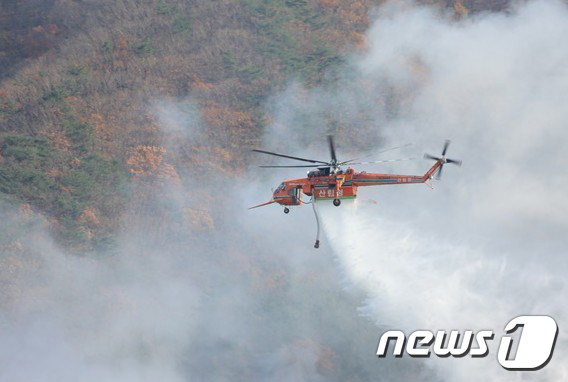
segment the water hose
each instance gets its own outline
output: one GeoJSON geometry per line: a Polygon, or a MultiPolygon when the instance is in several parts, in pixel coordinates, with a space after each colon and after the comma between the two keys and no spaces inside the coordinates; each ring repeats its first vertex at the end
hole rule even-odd
{"type": "Polygon", "coordinates": [[[320,240],[319,241],[320,230],[320,226],[319,217],[316,206],[315,199],[315,195],[312,195],[312,200],[311,198],[312,204],[311,202],[312,205],[316,221],[317,229],[316,239],[315,243],[314,248],[319,248],[320,240]]]}

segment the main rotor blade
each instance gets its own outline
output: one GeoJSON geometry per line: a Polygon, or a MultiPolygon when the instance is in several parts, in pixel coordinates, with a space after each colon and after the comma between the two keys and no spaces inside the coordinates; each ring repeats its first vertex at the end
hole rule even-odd
{"type": "Polygon", "coordinates": [[[288,165],[290,166],[284,165],[264,165],[258,167],[265,168],[310,168],[319,167],[323,166],[319,164],[315,165],[316,164],[312,165],[288,165]]]}
{"type": "Polygon", "coordinates": [[[442,173],[443,165],[441,165],[438,170],[437,174],[436,175],[436,179],[438,179],[438,181],[441,177],[442,173]]]}
{"type": "Polygon", "coordinates": [[[337,161],[333,137],[332,135],[328,135],[328,139],[330,151],[332,162],[336,162],[337,161]]]}
{"type": "Polygon", "coordinates": [[[390,151],[400,149],[414,145],[412,143],[408,143],[403,145],[402,145],[386,149],[381,150],[375,153],[375,154],[379,154],[390,151]]]}
{"type": "Polygon", "coordinates": [[[425,154],[424,157],[424,158],[429,159],[435,160],[437,161],[441,159],[441,158],[433,156],[429,154],[425,154]]]}
{"type": "MultiPolygon", "coordinates": [[[[400,149],[414,145],[411,143],[406,143],[406,144],[389,148],[374,152],[373,152],[368,155],[375,155],[395,150],[400,149]]],[[[364,150],[367,152],[371,152],[371,150],[364,150]]]]}
{"type": "Polygon", "coordinates": [[[328,162],[321,161],[303,158],[286,155],[262,150],[253,149],[252,151],[256,152],[275,156],[282,157],[290,159],[314,163],[328,164],[328,162]]]}
{"type": "Polygon", "coordinates": [[[452,163],[457,165],[460,166],[462,165],[462,161],[460,160],[446,159],[447,163],[452,163]]]}
{"type": "Polygon", "coordinates": [[[442,153],[442,155],[443,157],[446,153],[451,141],[450,140],[446,140],[444,146],[442,153]]]}
{"type": "MultiPolygon", "coordinates": [[[[409,158],[392,159],[384,160],[371,161],[361,162],[351,162],[347,163],[350,165],[359,164],[371,164],[380,163],[393,162],[402,161],[413,160],[417,158],[414,158],[411,157],[409,158]]],[[[345,164],[343,161],[341,164],[345,164]]]]}

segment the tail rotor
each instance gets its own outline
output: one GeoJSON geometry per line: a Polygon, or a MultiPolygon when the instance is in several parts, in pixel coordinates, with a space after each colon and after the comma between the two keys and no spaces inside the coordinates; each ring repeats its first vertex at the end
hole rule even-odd
{"type": "Polygon", "coordinates": [[[446,140],[442,151],[441,157],[439,157],[433,156],[429,154],[425,154],[424,157],[425,159],[429,159],[437,161],[441,161],[441,164],[436,174],[436,179],[440,179],[441,177],[443,166],[448,163],[454,164],[460,166],[461,166],[462,162],[461,160],[457,160],[448,158],[446,157],[446,153],[451,142],[450,140],[446,140]]]}

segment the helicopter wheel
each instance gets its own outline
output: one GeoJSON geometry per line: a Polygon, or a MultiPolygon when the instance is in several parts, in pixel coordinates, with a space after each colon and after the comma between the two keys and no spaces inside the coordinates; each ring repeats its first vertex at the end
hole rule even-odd
{"type": "Polygon", "coordinates": [[[333,201],[333,205],[337,207],[340,206],[341,202],[341,200],[339,199],[334,199],[333,201]]]}
{"type": "Polygon", "coordinates": [[[289,208],[285,207],[284,209],[284,213],[287,214],[290,212],[289,208]]]}

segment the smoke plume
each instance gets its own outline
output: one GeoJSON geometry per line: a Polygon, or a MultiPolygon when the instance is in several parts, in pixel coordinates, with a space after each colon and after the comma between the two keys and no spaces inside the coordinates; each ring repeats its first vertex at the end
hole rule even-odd
{"type": "MultiPolygon", "coordinates": [[[[359,131],[393,145],[410,141],[417,143],[416,156],[426,151],[438,156],[445,138],[453,140],[447,156],[465,161],[461,168],[445,166],[442,182],[434,182],[434,192],[422,186],[381,187],[361,190],[355,205],[342,204],[339,210],[329,205],[321,205],[327,238],[331,242],[346,284],[366,290],[367,298],[359,311],[382,328],[401,329],[408,334],[415,330],[475,330],[492,329],[498,334],[486,359],[429,359],[426,364],[435,368],[443,380],[563,380],[567,375],[565,351],[566,292],[565,275],[568,265],[565,252],[568,204],[564,194],[568,179],[561,165],[568,160],[566,152],[568,110],[564,107],[568,82],[568,52],[560,47],[568,36],[567,7],[561,2],[541,1],[518,5],[508,13],[482,14],[458,22],[427,7],[390,5],[380,9],[368,34],[368,49],[350,62],[352,70],[343,76],[341,89],[304,90],[295,96],[308,99],[290,113],[308,113],[305,105],[315,105],[312,115],[325,114],[322,104],[348,105],[354,123],[338,131],[340,136],[357,135],[359,131]],[[540,372],[509,372],[497,364],[497,345],[504,326],[512,317],[542,313],[556,318],[560,331],[554,359],[540,372]],[[366,127],[361,126],[360,114],[365,114],[366,127]],[[361,202],[370,199],[378,201],[378,205],[361,202]]],[[[379,168],[364,168],[368,171],[423,174],[432,163],[420,161],[379,168]]],[[[354,141],[343,140],[339,152],[353,151],[354,141]]],[[[290,109],[292,96],[285,94],[280,104],[290,109]]],[[[341,111],[336,121],[347,115],[341,111]]]]}

